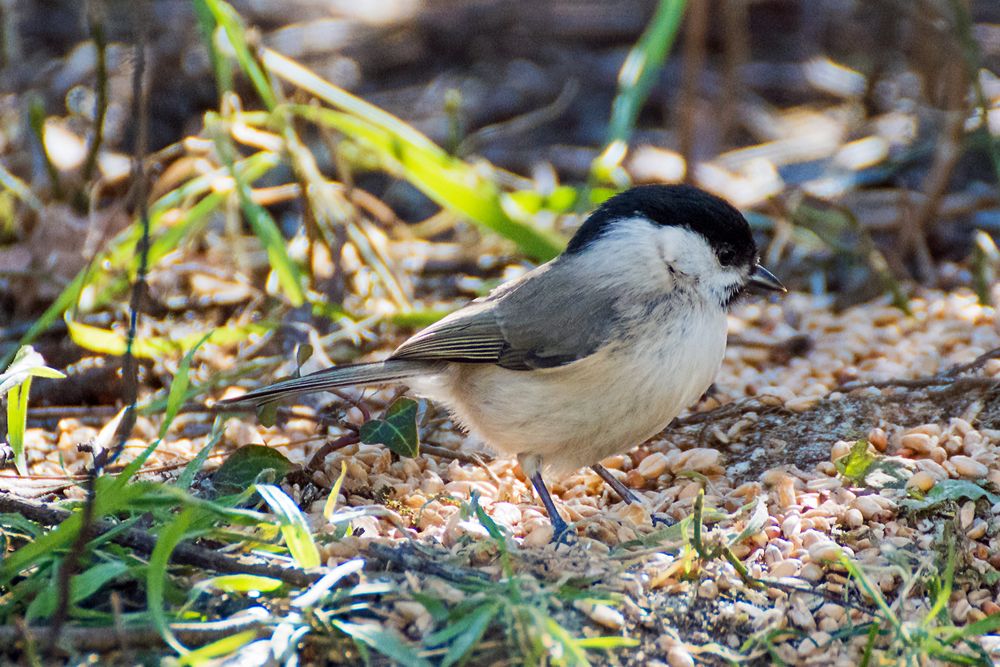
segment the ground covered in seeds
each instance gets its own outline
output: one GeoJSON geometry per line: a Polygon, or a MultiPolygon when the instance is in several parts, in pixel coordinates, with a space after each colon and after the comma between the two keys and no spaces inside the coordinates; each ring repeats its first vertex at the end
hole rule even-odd
{"type": "MultiPolygon", "coordinates": [[[[925,292],[910,301],[911,314],[878,302],[834,313],[825,299],[796,294],[772,302],[748,301],[736,307],[730,321],[732,343],[714,389],[660,437],[602,463],[643,498],[643,505],[625,505],[589,470],[552,483],[559,507],[579,533],[573,545],[550,546],[551,526],[521,471],[511,459],[489,457],[428,405],[420,418],[423,441],[433,453],[402,459],[380,445],[350,445],[332,453],[310,478],[289,477],[284,486],[306,511],[324,560],[330,567],[360,556],[382,564],[365,571],[366,580],[394,582],[377,621],[367,616],[357,622],[379,623],[418,643],[436,623],[426,597],[457,604],[470,595],[488,599],[500,581],[516,581],[524,599],[545,607],[566,630],[580,637],[616,635],[638,642],[613,653],[623,664],[722,662],[741,659],[855,665],[868,651],[897,657],[925,649],[903,633],[947,623],[962,629],[1000,611],[1000,426],[996,418],[1000,396],[1000,324],[993,309],[980,306],[972,293],[925,292]],[[337,506],[355,510],[349,534],[323,517],[326,495],[344,470],[337,506]],[[649,520],[658,511],[679,522],[666,528],[649,520]],[[469,510],[473,493],[487,518],[469,510]],[[946,607],[932,611],[945,586],[946,607]],[[695,543],[695,523],[702,525],[700,543],[695,543]],[[748,572],[738,572],[731,560],[744,564],[748,572]]],[[[229,420],[220,453],[254,443],[278,449],[299,466],[339,431],[318,426],[314,417],[322,412],[357,419],[341,398],[318,398],[272,427],[261,426],[254,415],[229,420]]],[[[34,485],[83,469],[77,443],[99,437],[98,429],[67,417],[53,429],[28,429],[34,485]]],[[[204,416],[180,416],[150,463],[152,475],[169,476],[204,445],[204,416]]],[[[202,352],[203,375],[226,371],[241,362],[217,349],[202,352]]],[[[976,638],[991,659],[1000,659],[1000,635],[976,638]]],[[[395,394],[366,392],[352,397],[375,409],[395,394]]],[[[155,423],[141,418],[133,452],[143,447],[142,432],[155,433],[155,423]]],[[[489,634],[481,650],[490,655],[489,634]]]]}

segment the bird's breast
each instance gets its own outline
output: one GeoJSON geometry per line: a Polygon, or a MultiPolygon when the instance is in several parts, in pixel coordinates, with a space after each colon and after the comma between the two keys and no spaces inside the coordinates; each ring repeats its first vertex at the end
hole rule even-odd
{"type": "Polygon", "coordinates": [[[725,352],[726,322],[722,310],[688,311],[683,317],[653,311],[619,329],[619,334],[590,356],[557,368],[529,371],[513,371],[491,365],[454,364],[440,383],[436,397],[445,402],[459,421],[495,449],[506,454],[540,454],[545,464],[559,472],[567,472],[629,449],[659,432],[675,417],[704,393],[715,377],[725,352]]]}

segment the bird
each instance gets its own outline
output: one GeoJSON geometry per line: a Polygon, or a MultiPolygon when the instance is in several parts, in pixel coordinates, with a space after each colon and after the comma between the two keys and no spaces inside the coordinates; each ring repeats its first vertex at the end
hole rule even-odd
{"type": "Polygon", "coordinates": [[[553,542],[565,539],[570,528],[557,509],[542,476],[561,475],[589,466],[629,504],[638,497],[599,463],[605,458],[625,452],[653,437],[708,390],[722,364],[727,342],[727,312],[750,285],[784,293],[783,284],[759,263],[757,246],[746,218],[726,200],[691,185],[639,185],[608,198],[587,217],[559,256],[500,286],[408,338],[384,361],[336,366],[260,388],[220,404],[251,403],[258,406],[295,395],[354,385],[405,384],[416,395],[444,406],[460,426],[499,454],[515,456],[545,507],[553,527],[553,542]]]}

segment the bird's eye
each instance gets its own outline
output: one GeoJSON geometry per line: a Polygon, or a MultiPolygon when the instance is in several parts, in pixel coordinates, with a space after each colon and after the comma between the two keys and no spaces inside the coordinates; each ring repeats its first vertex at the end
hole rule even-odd
{"type": "Polygon", "coordinates": [[[730,246],[724,246],[718,250],[718,256],[720,263],[724,266],[728,266],[734,263],[736,259],[736,251],[730,246]]]}

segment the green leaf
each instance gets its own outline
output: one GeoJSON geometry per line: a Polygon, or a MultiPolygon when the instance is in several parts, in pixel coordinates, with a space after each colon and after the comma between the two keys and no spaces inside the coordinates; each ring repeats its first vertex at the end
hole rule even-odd
{"type": "Polygon", "coordinates": [[[389,406],[381,419],[373,419],[362,425],[359,431],[359,435],[362,442],[368,444],[380,444],[384,445],[397,454],[405,457],[416,457],[419,453],[419,436],[416,419],[417,409],[417,401],[402,396],[389,406]]]}
{"type": "Polygon", "coordinates": [[[341,460],[341,472],[331,489],[327,499],[324,505],[323,516],[329,521],[335,512],[337,499],[343,482],[346,477],[346,462],[341,460]]]}
{"type": "Polygon", "coordinates": [[[336,619],[332,621],[333,626],[356,641],[371,648],[398,663],[407,667],[431,667],[431,663],[418,655],[417,650],[402,639],[397,632],[386,629],[375,623],[367,624],[352,623],[336,619]]]}
{"type": "Polygon", "coordinates": [[[222,575],[201,581],[196,584],[195,589],[200,591],[211,589],[229,593],[270,592],[277,590],[284,584],[280,579],[265,576],[246,574],[233,574],[231,575],[222,575]]]}
{"type": "Polygon", "coordinates": [[[28,344],[18,349],[10,365],[0,377],[0,395],[7,394],[7,408],[8,442],[14,454],[16,468],[19,474],[27,474],[26,454],[24,448],[24,438],[27,422],[28,400],[32,378],[37,377],[56,379],[65,378],[64,374],[45,365],[44,358],[28,344]]]}
{"type": "Polygon", "coordinates": [[[862,484],[878,457],[870,452],[867,440],[861,439],[855,442],[848,454],[835,461],[835,467],[842,476],[856,484],[862,484]]]}
{"type": "Polygon", "coordinates": [[[630,648],[640,645],[640,641],[634,638],[615,636],[599,636],[595,637],[583,638],[575,640],[576,645],[581,648],[589,650],[613,650],[621,648],[630,648]]]}
{"type": "MultiPolygon", "coordinates": [[[[258,634],[257,630],[249,629],[232,635],[226,636],[190,652],[180,658],[177,662],[178,666],[199,665],[208,663],[213,659],[228,655],[236,651],[256,638],[258,634]]],[[[214,662],[210,664],[218,664],[214,662]]]]}
{"type": "Polygon", "coordinates": [[[173,650],[182,655],[186,654],[190,651],[175,637],[169,626],[164,610],[164,594],[169,558],[176,546],[183,540],[190,525],[195,516],[196,510],[190,507],[184,509],[169,523],[160,530],[156,544],[150,557],[147,572],[147,606],[154,625],[164,640],[173,650]]]}
{"type": "Polygon", "coordinates": [[[64,373],[46,366],[43,357],[28,344],[19,348],[9,366],[0,376],[0,396],[15,386],[22,384],[31,377],[39,377],[55,379],[60,379],[65,377],[64,373]]]}
{"type": "Polygon", "coordinates": [[[182,489],[189,489],[196,475],[200,471],[211,452],[221,439],[224,433],[225,418],[221,415],[217,415],[213,423],[211,434],[207,443],[191,461],[187,464],[175,483],[175,486],[182,489]]]}
{"type": "Polygon", "coordinates": [[[464,659],[475,647],[483,636],[499,610],[499,604],[495,603],[490,605],[484,605],[477,608],[467,617],[468,621],[465,630],[452,641],[448,651],[441,663],[441,667],[449,667],[464,659]]]}
{"type": "Polygon", "coordinates": [[[503,544],[504,537],[504,533],[496,523],[485,511],[479,502],[479,494],[473,490],[470,501],[470,506],[479,522],[487,531],[491,538],[503,544]]]}
{"type": "Polygon", "coordinates": [[[282,479],[294,466],[281,452],[273,448],[262,445],[247,445],[236,450],[225,460],[212,477],[213,484],[219,492],[224,494],[241,492],[254,484],[264,470],[274,470],[276,475],[275,481],[282,479]]]}
{"type": "Polygon", "coordinates": [[[258,484],[255,488],[268,505],[279,520],[279,526],[289,551],[299,567],[308,569],[319,566],[321,562],[320,555],[305,518],[301,511],[291,498],[277,486],[265,484],[258,484]]]}
{"type": "Polygon", "coordinates": [[[759,497],[754,511],[750,518],[741,532],[728,542],[728,546],[732,547],[757,534],[762,530],[769,516],[767,506],[762,497],[759,497]]]}
{"type": "MultiPolygon", "coordinates": [[[[126,573],[129,568],[121,561],[111,561],[96,565],[83,572],[73,576],[70,582],[70,603],[75,605],[97,592],[108,583],[126,573]]],[[[41,591],[28,607],[25,620],[44,619],[49,618],[55,610],[58,600],[58,589],[54,586],[49,586],[41,591]]]]}
{"type": "Polygon", "coordinates": [[[964,499],[975,500],[985,498],[992,504],[1000,503],[1000,495],[990,492],[972,481],[957,479],[949,479],[937,482],[930,490],[923,499],[905,499],[901,501],[903,505],[913,510],[924,510],[949,501],[959,501],[964,499]]]}

